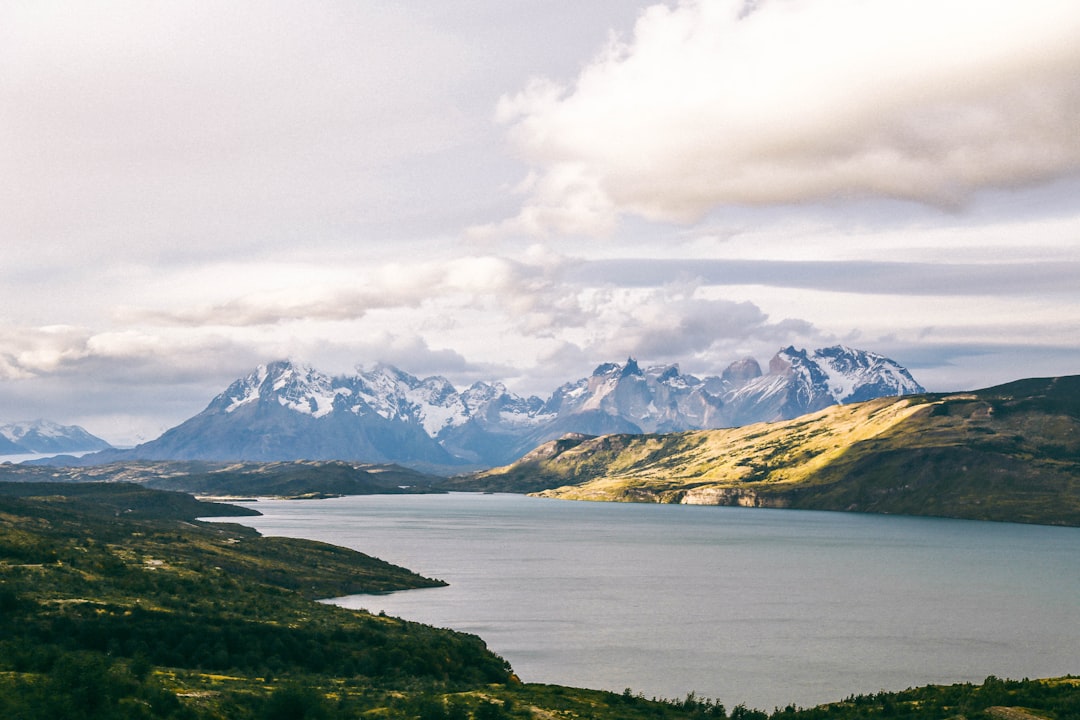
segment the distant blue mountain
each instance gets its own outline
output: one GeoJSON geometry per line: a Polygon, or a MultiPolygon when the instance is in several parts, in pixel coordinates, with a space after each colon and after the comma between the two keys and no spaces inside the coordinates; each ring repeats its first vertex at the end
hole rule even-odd
{"type": "Polygon", "coordinates": [[[0,456],[20,454],[55,454],[96,451],[112,448],[109,443],[91,434],[81,427],[73,425],[62,425],[46,420],[38,420],[0,425],[0,456]]]}

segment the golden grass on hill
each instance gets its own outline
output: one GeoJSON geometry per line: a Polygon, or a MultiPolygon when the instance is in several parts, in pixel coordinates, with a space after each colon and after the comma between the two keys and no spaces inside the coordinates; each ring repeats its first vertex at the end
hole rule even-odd
{"type": "MultiPolygon", "coordinates": [[[[654,493],[656,501],[671,502],[673,493],[706,487],[744,487],[748,484],[776,484],[805,482],[855,444],[882,434],[925,406],[925,402],[911,398],[900,399],[891,398],[847,406],[835,406],[792,421],[756,424],[739,428],[644,436],[620,436],[624,446],[611,459],[600,476],[582,484],[562,487],[540,493],[545,496],[572,499],[618,499],[629,494],[654,493]]],[[[596,438],[564,453],[561,459],[568,463],[605,449],[604,443],[613,444],[608,438],[596,438]]]]}

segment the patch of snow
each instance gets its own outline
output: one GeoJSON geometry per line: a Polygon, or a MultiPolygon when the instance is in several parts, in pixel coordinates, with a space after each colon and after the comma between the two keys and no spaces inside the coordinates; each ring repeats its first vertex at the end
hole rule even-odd
{"type": "Polygon", "coordinates": [[[266,365],[260,365],[252,375],[245,379],[244,384],[244,394],[234,399],[230,405],[225,408],[225,413],[232,413],[240,407],[247,404],[257,401],[261,395],[261,388],[268,375],[268,369],[266,365]]]}
{"type": "Polygon", "coordinates": [[[40,420],[14,422],[0,427],[0,434],[13,442],[19,442],[28,435],[35,434],[42,437],[53,438],[62,438],[68,436],[68,429],[63,426],[51,421],[38,419],[40,420]]]}
{"type": "Polygon", "coordinates": [[[427,434],[433,437],[447,427],[463,424],[467,419],[463,412],[463,405],[460,407],[425,404],[418,409],[417,418],[427,434]]]}
{"type": "Polygon", "coordinates": [[[834,400],[839,403],[852,394],[854,388],[859,384],[858,380],[855,376],[847,374],[838,370],[833,363],[829,362],[826,358],[821,358],[818,364],[823,373],[825,374],[829,393],[834,400]]]}

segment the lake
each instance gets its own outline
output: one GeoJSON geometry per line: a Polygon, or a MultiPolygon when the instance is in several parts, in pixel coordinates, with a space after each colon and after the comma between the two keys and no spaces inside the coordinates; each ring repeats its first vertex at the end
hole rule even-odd
{"type": "Polygon", "coordinates": [[[768,710],[791,703],[808,706],[849,696],[931,683],[980,682],[988,675],[1020,679],[1080,673],[1080,529],[1015,524],[825,512],[668,505],[572,502],[503,494],[456,493],[448,495],[387,495],[299,501],[265,500],[250,504],[265,515],[237,520],[266,534],[310,538],[346,546],[449,582],[450,587],[333,599],[335,603],[480,635],[527,682],[555,683],[672,698],[694,691],[732,707],[739,703],[768,710]]]}

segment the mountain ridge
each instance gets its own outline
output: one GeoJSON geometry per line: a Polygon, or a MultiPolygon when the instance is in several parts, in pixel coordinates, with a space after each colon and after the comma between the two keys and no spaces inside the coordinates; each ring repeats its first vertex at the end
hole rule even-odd
{"type": "Polygon", "coordinates": [[[63,425],[46,419],[0,424],[0,457],[5,455],[85,452],[105,450],[112,447],[108,442],[90,433],[79,425],[63,425]]]}
{"type": "Polygon", "coordinates": [[[297,460],[348,460],[404,464],[421,470],[448,472],[505,464],[547,441],[569,433],[593,434],[666,432],[731,426],[797,416],[862,395],[905,394],[924,390],[897,362],[874,353],[838,346],[810,352],[789,347],[779,350],[764,374],[755,359],[736,360],[722,375],[702,378],[682,373],[678,364],[641,367],[635,359],[599,365],[590,376],[560,385],[547,399],[514,395],[500,381],[478,382],[460,392],[441,375],[421,379],[385,363],[352,375],[333,376],[301,363],[283,360],[263,365],[229,385],[197,415],[129,451],[110,451],[85,462],[109,462],[122,459],[268,461],[297,460]]]}

